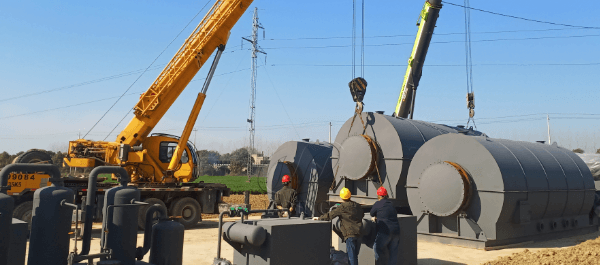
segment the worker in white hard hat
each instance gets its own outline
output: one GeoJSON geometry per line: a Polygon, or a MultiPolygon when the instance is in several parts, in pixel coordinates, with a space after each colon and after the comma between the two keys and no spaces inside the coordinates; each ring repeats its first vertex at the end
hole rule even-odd
{"type": "Polygon", "coordinates": [[[340,198],[344,201],[338,207],[331,211],[322,215],[322,216],[312,218],[315,220],[320,220],[329,221],[336,217],[339,217],[340,223],[340,228],[343,236],[343,240],[346,244],[346,248],[349,259],[350,265],[358,265],[358,255],[360,248],[360,244],[359,239],[361,236],[362,219],[364,215],[364,212],[360,204],[350,200],[351,196],[350,190],[344,187],[340,192],[340,198]]]}

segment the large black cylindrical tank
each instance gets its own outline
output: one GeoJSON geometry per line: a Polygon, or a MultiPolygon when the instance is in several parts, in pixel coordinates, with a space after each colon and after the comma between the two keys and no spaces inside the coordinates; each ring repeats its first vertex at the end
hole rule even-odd
{"type": "Polygon", "coordinates": [[[366,112],[355,118],[351,118],[345,122],[337,134],[332,152],[332,169],[335,176],[335,188],[329,194],[329,200],[340,202],[339,194],[340,190],[345,187],[351,191],[353,200],[366,205],[371,205],[377,201],[376,190],[382,185],[387,189],[390,200],[398,207],[408,207],[405,185],[410,163],[417,150],[427,141],[439,135],[451,133],[461,133],[471,135],[481,135],[482,133],[476,131],[421,121],[394,117],[378,113],[366,112]]]}
{"type": "Polygon", "coordinates": [[[103,231],[109,230],[108,234],[102,233],[101,242],[106,245],[109,249],[112,249],[112,259],[121,261],[123,265],[135,265],[138,222],[138,215],[139,207],[133,206],[118,207],[118,205],[132,204],[132,201],[140,201],[140,191],[134,187],[126,187],[120,186],[109,189],[105,195],[103,214],[104,214],[103,231]]]}
{"type": "Polygon", "coordinates": [[[318,216],[327,211],[329,207],[326,201],[328,190],[333,180],[333,176],[331,168],[331,158],[332,144],[324,142],[290,141],[281,145],[271,157],[267,175],[267,190],[269,199],[273,201],[276,192],[280,190],[283,186],[281,182],[283,175],[289,175],[293,178],[293,182],[298,193],[298,200],[297,213],[303,212],[308,216],[318,216]]]}
{"type": "Polygon", "coordinates": [[[184,238],[184,226],[180,223],[176,221],[171,221],[163,220],[156,224],[152,228],[152,241],[150,251],[149,263],[157,265],[181,265],[182,261],[184,238]]]}
{"type": "Polygon", "coordinates": [[[62,203],[63,202],[72,203],[74,199],[74,194],[73,190],[64,187],[62,181],[54,179],[51,186],[36,190],[34,194],[31,230],[29,249],[28,264],[37,264],[62,265],[66,264],[69,251],[69,234],[71,227],[73,208],[62,203]]]}
{"type": "Polygon", "coordinates": [[[14,207],[14,199],[10,196],[1,192],[0,193],[0,264],[7,262],[8,256],[8,251],[10,244],[10,229],[12,221],[12,214],[14,207]]]}
{"type": "Polygon", "coordinates": [[[579,157],[569,150],[552,145],[489,138],[482,136],[477,137],[454,134],[446,134],[431,139],[418,150],[412,161],[406,183],[410,207],[414,215],[419,216],[419,234],[449,238],[464,239],[462,243],[469,242],[477,242],[484,247],[509,244],[526,241],[570,235],[585,229],[594,229],[597,221],[589,215],[594,202],[595,190],[593,178],[589,169],[579,157]]]}

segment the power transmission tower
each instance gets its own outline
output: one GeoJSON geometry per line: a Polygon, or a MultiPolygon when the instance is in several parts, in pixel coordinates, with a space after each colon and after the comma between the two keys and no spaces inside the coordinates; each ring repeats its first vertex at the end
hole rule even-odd
{"type": "Polygon", "coordinates": [[[248,153],[249,153],[247,170],[248,176],[248,183],[252,174],[252,155],[254,150],[255,128],[255,108],[256,90],[257,68],[257,54],[260,53],[267,54],[258,46],[258,28],[263,29],[263,37],[264,35],[264,28],[260,23],[258,17],[257,8],[255,7],[254,11],[252,33],[251,39],[246,38],[242,37],[242,39],[247,41],[252,44],[251,86],[251,94],[249,116],[247,120],[249,124],[249,142],[248,153]]]}

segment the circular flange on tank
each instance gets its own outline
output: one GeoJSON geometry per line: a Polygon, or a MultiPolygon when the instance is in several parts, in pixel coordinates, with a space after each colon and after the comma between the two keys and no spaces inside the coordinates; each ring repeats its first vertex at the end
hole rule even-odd
{"type": "Polygon", "coordinates": [[[429,167],[421,174],[420,183],[420,195],[421,201],[428,211],[438,216],[449,216],[454,214],[466,206],[470,193],[470,181],[468,176],[464,169],[455,163],[446,161],[433,164],[429,167]]]}
{"type": "Polygon", "coordinates": [[[347,138],[343,141],[339,149],[339,161],[338,176],[343,176],[352,180],[359,180],[369,175],[373,172],[377,157],[377,149],[374,147],[375,143],[366,135],[358,135],[347,138]]]}

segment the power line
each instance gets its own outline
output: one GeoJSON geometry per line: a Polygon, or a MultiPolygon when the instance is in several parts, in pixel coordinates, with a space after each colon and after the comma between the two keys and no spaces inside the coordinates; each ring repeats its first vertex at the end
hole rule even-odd
{"type": "Polygon", "coordinates": [[[293,121],[289,115],[289,114],[286,109],[273,83],[268,72],[267,67],[264,67],[265,71],[270,82],[274,91],[282,106],[286,115],[290,121],[295,132],[299,140],[301,138],[299,135],[297,130],[295,126],[294,125],[293,121]]]}
{"type": "Polygon", "coordinates": [[[500,16],[506,17],[523,20],[532,22],[562,26],[577,28],[592,29],[600,29],[600,27],[580,26],[568,24],[560,23],[545,21],[538,20],[521,17],[494,12],[475,8],[469,7],[463,5],[455,4],[450,2],[444,1],[441,2],[443,3],[459,7],[465,8],[482,12],[500,16]]]}
{"type": "MultiPolygon", "coordinates": [[[[530,32],[538,32],[555,31],[578,30],[588,30],[594,28],[552,28],[548,29],[535,29],[513,30],[491,31],[471,32],[471,34],[498,34],[507,33],[530,32]]],[[[333,36],[329,37],[304,37],[296,38],[266,39],[266,41],[286,41],[309,40],[320,40],[343,39],[348,39],[353,38],[350,36],[333,36]]],[[[388,35],[368,36],[363,37],[365,38],[385,38],[408,37],[414,37],[414,34],[398,34],[396,35],[388,35]]],[[[439,36],[448,35],[464,35],[464,32],[452,32],[448,33],[432,33],[435,35],[441,35],[439,36]]]]}
{"type": "MultiPolygon", "coordinates": [[[[595,63],[489,63],[473,64],[473,66],[591,66],[600,65],[600,61],[595,63]]],[[[276,67],[281,66],[299,66],[322,67],[350,67],[353,65],[347,64],[271,64],[270,66],[276,67]]],[[[364,65],[370,67],[406,67],[406,64],[372,64],[370,65],[364,65]]],[[[431,67],[464,67],[464,64],[428,64],[424,66],[431,67]]]]}
{"type": "MultiPolygon", "coordinates": [[[[65,106],[54,108],[31,112],[8,116],[0,117],[0,120],[5,119],[30,115],[39,113],[48,112],[56,110],[68,108],[87,104],[99,102],[117,98],[117,96],[113,96],[115,97],[111,97],[100,99],[94,100],[82,103],[79,103],[65,106]]],[[[243,71],[249,70],[249,68],[245,68],[247,69],[243,69],[225,73],[219,75],[215,75],[215,77],[220,76],[231,74],[243,71]]],[[[124,95],[127,96],[137,94],[145,92],[146,91],[136,91],[138,92],[134,92],[124,95]]],[[[204,80],[205,78],[201,79],[199,79],[191,81],[191,82],[200,81],[204,80]]]]}
{"type": "MultiPolygon", "coordinates": [[[[592,37],[596,37],[600,36],[600,34],[589,34],[587,35],[582,35],[560,36],[532,37],[522,38],[503,38],[493,39],[473,40],[470,42],[486,42],[507,41],[530,40],[553,39],[564,39],[573,38],[592,37]]],[[[347,48],[352,46],[350,45],[329,45],[325,46],[303,46],[277,47],[263,48],[266,49],[272,50],[281,49],[314,49],[337,48],[347,48]]],[[[405,43],[394,43],[376,44],[364,45],[371,47],[392,46],[409,45],[413,45],[414,43],[407,42],[405,43]]],[[[463,40],[459,41],[444,41],[430,42],[433,43],[441,44],[456,43],[463,43],[466,41],[463,40]]]]}
{"type": "MultiPolygon", "coordinates": [[[[90,129],[83,137],[84,138],[89,134],[106,115],[134,85],[150,68],[158,59],[170,46],[181,34],[195,19],[204,9],[209,3],[211,1],[207,1],[206,3],[188,23],[163,50],[138,77],[123,93],[115,102],[100,118],[90,129]]],[[[115,126],[115,129],[120,123],[115,126]]]]}
{"type": "MultiPolygon", "coordinates": [[[[574,119],[600,119],[600,113],[533,113],[531,114],[514,115],[495,117],[490,117],[478,118],[478,120],[484,120],[488,121],[493,120],[501,120],[509,118],[520,118],[516,120],[527,120],[529,119],[536,120],[541,118],[532,118],[522,119],[526,117],[539,116],[545,119],[546,115],[551,115],[566,116],[568,117],[554,117],[553,119],[573,118],[574,119]],[[589,116],[587,117],[576,117],[578,116],[589,116]]],[[[441,120],[429,121],[433,123],[452,122],[457,122],[464,121],[461,119],[457,119],[453,120],[441,120]]],[[[492,121],[487,123],[493,123],[492,121]]],[[[510,120],[512,119],[507,119],[510,120]]]]}
{"type": "MultiPolygon", "coordinates": [[[[136,74],[138,74],[145,69],[139,69],[137,70],[128,72],[114,75],[97,79],[74,84],[60,87],[52,89],[45,90],[33,93],[25,94],[4,99],[0,99],[0,102],[3,102],[22,98],[39,95],[54,92],[72,88],[79,87],[87,85],[120,78],[136,74]]],[[[163,64],[155,66],[147,70],[155,70],[166,65],[167,64],[163,64]]]]}

